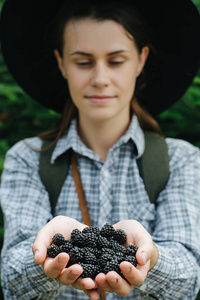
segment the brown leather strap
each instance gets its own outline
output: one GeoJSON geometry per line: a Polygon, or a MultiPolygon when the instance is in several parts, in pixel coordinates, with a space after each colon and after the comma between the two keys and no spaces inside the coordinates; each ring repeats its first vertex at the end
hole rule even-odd
{"type": "Polygon", "coordinates": [[[99,289],[101,300],[106,300],[106,298],[105,291],[101,288],[99,288],[99,289]]]}
{"type": "MultiPolygon", "coordinates": [[[[78,195],[79,203],[82,214],[83,221],[85,225],[91,226],[92,224],[88,209],[87,204],[85,197],[84,191],[83,189],[81,180],[79,172],[77,167],[76,156],[74,152],[72,150],[71,157],[71,162],[72,174],[74,181],[76,189],[77,195],[78,195]]],[[[101,288],[99,288],[100,296],[101,296],[101,300],[106,300],[106,298],[105,291],[101,288]]]]}
{"type": "Polygon", "coordinates": [[[92,224],[86,202],[83,188],[79,172],[77,166],[76,157],[74,152],[72,151],[71,157],[71,161],[72,173],[76,189],[78,196],[80,208],[82,213],[83,223],[89,226],[93,225],[92,224]]]}

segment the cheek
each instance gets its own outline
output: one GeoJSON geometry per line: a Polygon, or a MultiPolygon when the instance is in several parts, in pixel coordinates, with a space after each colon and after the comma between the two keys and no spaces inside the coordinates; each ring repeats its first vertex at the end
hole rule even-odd
{"type": "Polygon", "coordinates": [[[125,92],[123,93],[130,94],[132,95],[135,89],[135,86],[137,77],[135,73],[135,72],[132,71],[134,70],[128,70],[131,72],[127,72],[123,74],[123,77],[122,75],[119,81],[118,80],[120,87],[121,85],[121,89],[125,92]]]}
{"type": "Polygon", "coordinates": [[[68,83],[69,87],[70,87],[74,89],[81,90],[88,82],[88,77],[86,73],[84,72],[79,71],[75,70],[72,68],[73,69],[69,70],[68,74],[70,74],[68,78],[68,83]]]}
{"type": "Polygon", "coordinates": [[[68,86],[69,90],[72,100],[77,108],[79,108],[81,105],[83,101],[84,97],[86,93],[88,84],[87,84],[85,76],[80,75],[82,74],[77,74],[77,72],[74,76],[73,73],[71,73],[69,78],[68,79],[68,86]]]}
{"type": "Polygon", "coordinates": [[[138,73],[137,68],[138,67],[134,64],[129,64],[117,75],[116,73],[116,76],[118,76],[118,82],[124,85],[129,86],[131,87],[135,82],[137,78],[138,73]]]}

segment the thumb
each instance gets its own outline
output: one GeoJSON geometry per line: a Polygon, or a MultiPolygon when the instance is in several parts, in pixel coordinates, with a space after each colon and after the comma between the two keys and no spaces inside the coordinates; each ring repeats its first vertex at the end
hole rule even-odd
{"type": "Polygon", "coordinates": [[[157,261],[158,257],[158,252],[157,248],[153,242],[151,244],[147,243],[141,245],[138,249],[136,254],[136,258],[139,264],[139,265],[143,266],[148,262],[150,262],[150,269],[154,266],[157,261]]]}
{"type": "Polygon", "coordinates": [[[136,256],[137,262],[140,263],[138,264],[142,266],[146,264],[150,258],[148,251],[148,249],[144,248],[146,249],[142,248],[139,248],[137,251],[136,256]]]}
{"type": "Polygon", "coordinates": [[[47,248],[46,244],[44,242],[37,240],[36,240],[33,245],[32,247],[32,251],[34,255],[34,260],[36,264],[40,264],[43,263],[46,258],[47,248]]]}
{"type": "Polygon", "coordinates": [[[32,246],[32,251],[34,255],[34,260],[36,264],[40,264],[43,263],[46,258],[47,252],[47,250],[51,243],[51,238],[50,236],[46,234],[45,230],[41,230],[37,235],[33,245],[32,246]]]}

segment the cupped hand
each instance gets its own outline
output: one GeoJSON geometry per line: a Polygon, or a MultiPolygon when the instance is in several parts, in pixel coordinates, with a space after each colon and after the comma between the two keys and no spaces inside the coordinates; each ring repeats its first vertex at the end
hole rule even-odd
{"type": "Polygon", "coordinates": [[[149,270],[156,264],[158,257],[158,253],[157,249],[152,240],[151,236],[140,223],[134,220],[126,220],[118,222],[114,225],[115,229],[120,229],[124,230],[127,236],[126,246],[133,244],[137,246],[138,248],[136,255],[136,257],[138,264],[135,268],[131,263],[124,261],[120,264],[120,268],[126,280],[121,277],[120,275],[113,271],[106,274],[101,273],[96,276],[95,281],[97,282],[98,286],[108,292],[114,292],[121,296],[125,296],[129,294],[133,286],[137,286],[142,284],[146,277],[149,270]]]}
{"type": "Polygon", "coordinates": [[[156,264],[158,257],[158,251],[152,240],[152,238],[142,225],[138,222],[134,220],[124,220],[119,222],[114,225],[115,229],[122,229],[126,232],[127,236],[126,246],[133,244],[139,247],[136,256],[138,264],[136,268],[129,262],[124,261],[120,264],[120,268],[126,280],[121,277],[120,275],[113,271],[106,274],[101,273],[96,276],[95,280],[88,278],[79,278],[83,271],[81,265],[75,264],[67,268],[66,267],[69,260],[69,255],[66,253],[61,253],[54,258],[47,257],[47,250],[51,243],[53,237],[56,233],[60,233],[64,235],[65,239],[70,239],[72,230],[77,228],[81,231],[87,226],[74,219],[63,216],[58,216],[53,219],[38,232],[37,236],[32,248],[34,255],[35,264],[42,264],[44,272],[48,277],[57,279],[62,285],[72,285],[74,288],[82,290],[93,300],[99,299],[100,295],[98,288],[108,292],[114,292],[120,296],[125,296],[129,294],[133,286],[141,285],[144,281],[149,270],[156,264]]]}
{"type": "Polygon", "coordinates": [[[39,231],[33,244],[32,249],[34,256],[34,260],[36,264],[41,264],[43,268],[44,272],[49,278],[56,279],[63,285],[72,285],[74,288],[82,290],[92,299],[95,300],[99,299],[99,294],[97,290],[97,283],[90,278],[79,278],[83,271],[82,267],[77,264],[72,265],[66,269],[66,266],[69,260],[69,255],[66,253],[62,253],[58,254],[55,258],[47,257],[47,249],[51,244],[53,236],[57,233],[62,233],[66,240],[71,238],[71,233],[73,229],[78,229],[81,231],[87,226],[81,223],[74,219],[64,216],[57,216],[49,222],[39,231]]]}
{"type": "Polygon", "coordinates": [[[61,253],[54,258],[48,257],[47,254],[47,250],[50,245],[52,241],[53,236],[57,233],[61,233],[66,239],[70,239],[72,230],[77,228],[82,231],[86,226],[74,219],[68,217],[62,216],[57,216],[45,225],[38,233],[34,243],[32,249],[34,256],[34,260],[36,264],[42,264],[44,272],[48,277],[53,279],[57,278],[59,282],[65,285],[70,285],[74,283],[81,274],[83,270],[81,266],[77,264],[70,267],[66,269],[66,266],[69,260],[69,255],[66,253],[61,253]]]}

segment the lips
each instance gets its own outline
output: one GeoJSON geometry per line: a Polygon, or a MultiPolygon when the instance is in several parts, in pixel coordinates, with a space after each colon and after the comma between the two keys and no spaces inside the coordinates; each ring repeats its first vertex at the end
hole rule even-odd
{"type": "Polygon", "coordinates": [[[113,96],[103,95],[93,95],[89,96],[85,96],[85,98],[91,102],[96,103],[101,103],[101,104],[110,102],[112,100],[116,97],[113,96]]]}
{"type": "Polygon", "coordinates": [[[98,95],[94,95],[90,96],[86,96],[86,98],[91,99],[89,98],[102,99],[108,99],[115,98],[113,96],[101,95],[102,96],[98,95]]]}

